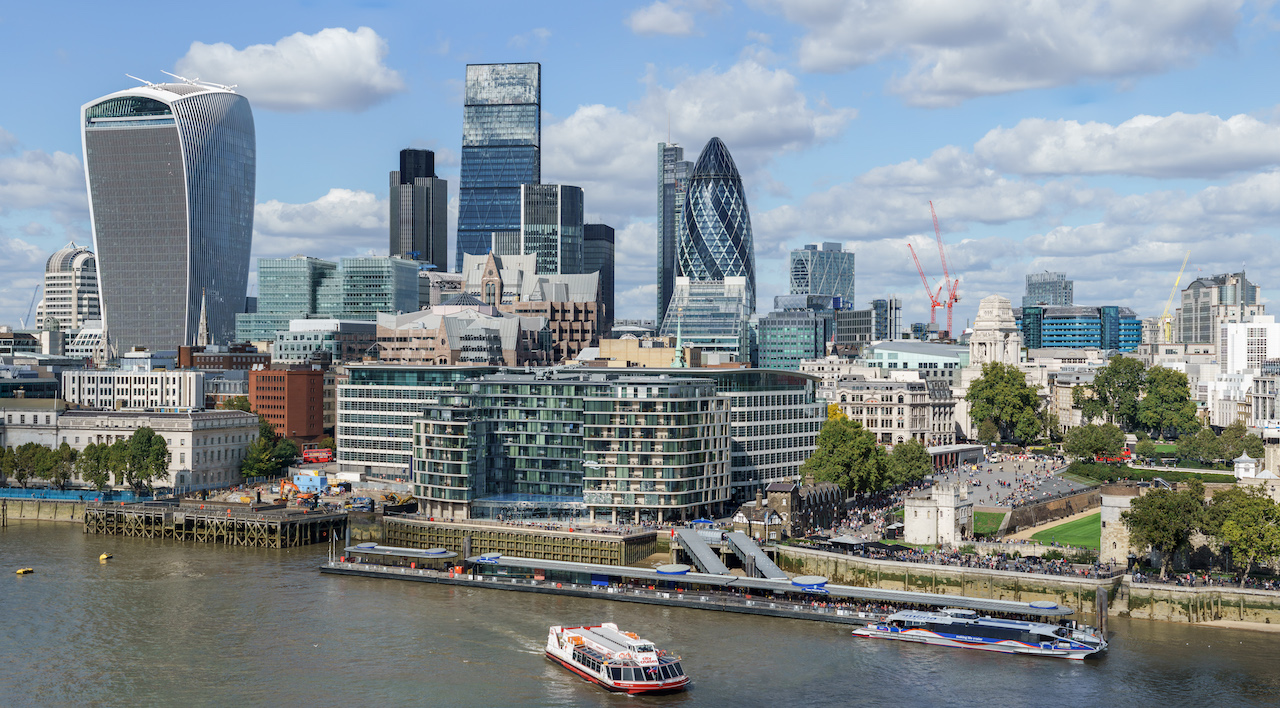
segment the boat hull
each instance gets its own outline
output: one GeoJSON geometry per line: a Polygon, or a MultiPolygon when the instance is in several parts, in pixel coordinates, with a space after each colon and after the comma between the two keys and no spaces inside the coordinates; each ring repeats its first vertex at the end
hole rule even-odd
{"type": "Polygon", "coordinates": [[[687,675],[661,683],[644,683],[612,682],[592,674],[573,662],[559,656],[548,650],[544,653],[550,659],[584,679],[613,692],[632,694],[658,694],[684,691],[690,681],[687,675]]]}
{"type": "Polygon", "coordinates": [[[1080,660],[1102,651],[1103,647],[1078,648],[1074,647],[1061,648],[1050,643],[1033,644],[1012,640],[984,640],[980,638],[954,636],[925,629],[914,628],[895,630],[891,629],[887,630],[871,625],[857,629],[852,632],[855,636],[903,641],[955,648],[973,649],[998,653],[1031,655],[1080,660]]]}

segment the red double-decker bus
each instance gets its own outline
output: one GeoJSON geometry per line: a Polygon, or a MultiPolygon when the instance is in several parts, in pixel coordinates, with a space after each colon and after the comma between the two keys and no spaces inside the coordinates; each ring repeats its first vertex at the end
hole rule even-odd
{"type": "Polygon", "coordinates": [[[333,461],[333,454],[331,449],[327,448],[315,448],[302,451],[302,457],[305,462],[314,463],[325,463],[333,461]]]}

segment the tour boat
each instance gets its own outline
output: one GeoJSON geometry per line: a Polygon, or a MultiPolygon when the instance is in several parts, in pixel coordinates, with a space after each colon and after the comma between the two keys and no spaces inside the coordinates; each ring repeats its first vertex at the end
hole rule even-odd
{"type": "Polygon", "coordinates": [[[615,623],[604,623],[597,626],[573,627],[551,626],[546,647],[546,655],[574,673],[611,691],[635,694],[678,691],[686,687],[690,680],[683,672],[680,657],[656,649],[652,642],[639,638],[635,633],[620,631],[615,623]]]}
{"type": "Polygon", "coordinates": [[[897,612],[878,622],[852,631],[857,636],[909,641],[942,646],[977,649],[1005,653],[1026,654],[1079,660],[1105,650],[1108,645],[1101,633],[1091,628],[1077,628],[1031,621],[999,619],[979,616],[972,610],[948,609],[938,612],[910,610],[897,612]]]}

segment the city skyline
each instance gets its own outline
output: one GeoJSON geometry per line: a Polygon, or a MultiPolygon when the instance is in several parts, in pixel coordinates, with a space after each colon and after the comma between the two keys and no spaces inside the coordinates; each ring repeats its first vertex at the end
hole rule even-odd
{"type": "MultiPolygon", "coordinates": [[[[962,278],[956,325],[972,320],[977,300],[989,292],[1019,299],[1026,273],[1048,270],[1072,274],[1080,304],[1120,303],[1147,317],[1159,315],[1186,250],[1192,249],[1188,277],[1271,267],[1280,136],[1272,102],[1257,98],[1252,71],[1276,49],[1275,7],[1207,1],[1131,14],[1104,4],[1089,14],[1015,4],[989,21],[978,4],[936,20],[916,18],[893,2],[862,23],[868,8],[804,9],[794,5],[668,2],[599,7],[584,3],[553,17],[513,4],[477,29],[458,8],[434,8],[430,35],[411,31],[427,10],[393,3],[379,8],[271,8],[251,28],[229,16],[204,19],[197,31],[90,55],[91,38],[126,26],[105,8],[87,8],[69,20],[40,7],[20,7],[0,20],[11,40],[2,50],[12,65],[34,66],[10,78],[15,92],[42,98],[39,115],[0,110],[0,247],[6,252],[0,321],[16,324],[26,311],[48,255],[68,241],[89,242],[82,156],[70,114],[82,102],[126,85],[125,72],[158,82],[161,71],[233,85],[254,104],[260,145],[254,257],[383,255],[388,230],[387,165],[405,145],[437,151],[439,175],[450,182],[450,230],[455,228],[466,64],[493,60],[542,64],[542,182],[581,185],[588,219],[617,229],[619,318],[647,317],[656,297],[654,147],[667,141],[693,149],[717,134],[731,147],[747,186],[759,262],[758,311],[786,290],[786,253],[806,243],[839,241],[858,255],[860,301],[896,295],[904,301],[904,321],[927,320],[927,303],[905,249],[909,241],[928,252],[932,236],[927,201],[934,200],[952,268],[962,278]],[[1046,55],[1018,38],[1039,32],[1056,40],[1046,55]],[[951,29],[945,42],[930,26],[951,29]],[[294,57],[316,57],[304,67],[294,57]]],[[[127,22],[142,30],[158,21],[141,12],[127,22]]]]}

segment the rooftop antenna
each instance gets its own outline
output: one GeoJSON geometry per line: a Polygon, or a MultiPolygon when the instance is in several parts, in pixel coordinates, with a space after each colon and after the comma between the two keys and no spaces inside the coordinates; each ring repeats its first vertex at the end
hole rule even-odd
{"type": "Polygon", "coordinates": [[[172,77],[181,81],[189,85],[196,85],[199,79],[189,79],[185,77],[180,76],[167,71],[162,70],[162,73],[172,77]]]}
{"type": "Polygon", "coordinates": [[[145,84],[150,87],[154,87],[157,85],[147,80],[130,75],[126,73],[127,77],[145,84]]]}

